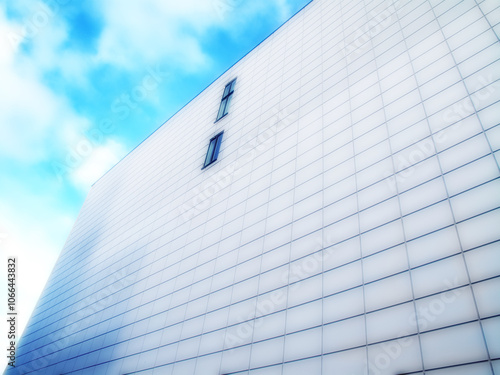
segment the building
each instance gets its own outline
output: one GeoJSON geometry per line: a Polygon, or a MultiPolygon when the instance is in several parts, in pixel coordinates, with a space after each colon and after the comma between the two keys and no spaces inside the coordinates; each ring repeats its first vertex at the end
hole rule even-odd
{"type": "Polygon", "coordinates": [[[6,374],[233,374],[262,375],[331,374],[500,375],[500,193],[500,78],[500,3],[496,1],[414,0],[410,1],[314,0],[207,88],[99,180],[91,190],[19,346],[16,369],[6,374]]]}

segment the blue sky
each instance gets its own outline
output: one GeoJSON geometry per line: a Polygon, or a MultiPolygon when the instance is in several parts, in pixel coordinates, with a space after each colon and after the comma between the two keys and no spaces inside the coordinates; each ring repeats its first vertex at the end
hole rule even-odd
{"type": "Polygon", "coordinates": [[[0,4],[0,125],[2,132],[0,139],[0,247],[4,256],[13,255],[19,257],[20,319],[19,330],[23,328],[72,227],[91,184],[185,104],[310,0],[145,0],[123,1],[9,0],[0,4]]]}

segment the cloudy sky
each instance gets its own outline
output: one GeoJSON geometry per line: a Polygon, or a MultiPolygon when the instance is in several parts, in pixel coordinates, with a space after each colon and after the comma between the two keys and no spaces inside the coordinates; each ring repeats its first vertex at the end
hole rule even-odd
{"type": "MultiPolygon", "coordinates": [[[[6,269],[6,257],[13,255],[18,257],[18,291],[19,331],[23,328],[70,231],[91,184],[180,108],[310,0],[131,0],[127,1],[7,0],[0,3],[0,244],[2,254],[2,275],[6,269]]],[[[6,300],[5,291],[2,287],[0,298],[6,300]]]]}

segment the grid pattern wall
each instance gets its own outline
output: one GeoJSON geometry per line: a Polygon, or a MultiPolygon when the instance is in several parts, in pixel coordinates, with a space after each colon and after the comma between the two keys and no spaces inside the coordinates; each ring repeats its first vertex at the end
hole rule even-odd
{"type": "Polygon", "coordinates": [[[18,367],[7,374],[244,374],[251,375],[340,374],[344,375],[413,374],[443,375],[448,374],[500,375],[500,79],[500,3],[496,0],[372,0],[314,0],[179,112],[93,186],[18,348],[18,367]],[[218,162],[201,171],[209,140],[221,131],[225,131],[218,162]],[[238,77],[228,116],[214,124],[225,84],[238,77]]]}

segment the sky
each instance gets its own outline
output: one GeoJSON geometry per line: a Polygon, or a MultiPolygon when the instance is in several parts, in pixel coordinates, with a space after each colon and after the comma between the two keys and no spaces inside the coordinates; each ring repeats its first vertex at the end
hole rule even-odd
{"type": "MultiPolygon", "coordinates": [[[[7,257],[17,257],[17,287],[18,335],[22,332],[80,210],[87,193],[94,182],[157,128],[221,74],[305,5],[310,0],[127,0],[86,1],[64,0],[8,0],[0,2],[0,246],[2,256],[1,275],[6,275],[7,257]]],[[[6,314],[6,289],[1,287],[0,298],[4,306],[0,311],[6,314]]]]}

